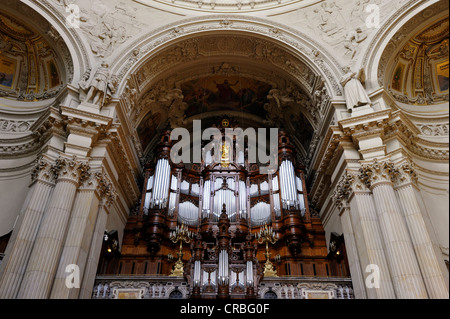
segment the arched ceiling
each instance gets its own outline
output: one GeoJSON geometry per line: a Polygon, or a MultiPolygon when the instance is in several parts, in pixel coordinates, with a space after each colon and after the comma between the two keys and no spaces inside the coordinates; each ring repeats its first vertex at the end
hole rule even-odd
{"type": "Polygon", "coordinates": [[[142,63],[140,68],[130,76],[123,97],[128,115],[137,132],[135,139],[144,153],[150,149],[158,130],[169,125],[173,128],[178,127],[190,127],[193,119],[201,119],[205,122],[217,121],[224,116],[230,117],[242,126],[265,127],[284,127],[291,131],[304,157],[311,151],[309,148],[315,131],[321,125],[329,97],[322,78],[296,56],[281,46],[264,38],[236,33],[229,34],[208,34],[183,40],[166,47],[142,63]]]}
{"type": "Polygon", "coordinates": [[[60,38],[56,31],[50,27],[47,33],[43,34],[28,24],[22,19],[6,11],[0,11],[0,97],[12,99],[26,102],[42,100],[48,99],[54,97],[62,88],[64,84],[71,81],[73,71],[67,48],[62,41],[58,46],[55,42],[60,38]]]}
{"type": "MultiPolygon", "coordinates": [[[[387,48],[383,53],[382,58],[386,63],[381,66],[379,70],[379,78],[380,84],[386,88],[394,99],[401,103],[418,106],[423,106],[444,103],[448,103],[449,91],[449,39],[449,20],[448,15],[441,17],[434,17],[427,20],[426,24],[414,32],[413,37],[407,37],[402,33],[398,33],[391,41],[387,48]],[[396,43],[396,50],[391,50],[396,43]]],[[[411,25],[415,25],[413,20],[411,25]]]]}

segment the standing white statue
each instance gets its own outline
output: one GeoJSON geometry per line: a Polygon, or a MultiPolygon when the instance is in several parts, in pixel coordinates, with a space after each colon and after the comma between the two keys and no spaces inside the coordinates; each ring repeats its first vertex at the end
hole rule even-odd
{"type": "Polygon", "coordinates": [[[86,81],[84,77],[80,83],[80,87],[85,90],[85,89],[89,88],[84,101],[88,103],[92,103],[100,106],[101,107],[103,106],[115,91],[115,89],[117,82],[115,78],[110,76],[109,67],[107,63],[103,62],[99,68],[97,69],[95,74],[89,85],[86,85],[86,81]]]}
{"type": "Polygon", "coordinates": [[[367,105],[371,106],[371,101],[366,91],[363,86],[364,80],[364,70],[360,69],[358,73],[352,71],[348,66],[344,68],[345,75],[341,78],[340,82],[343,87],[346,101],[347,109],[351,112],[355,108],[367,105]]]}

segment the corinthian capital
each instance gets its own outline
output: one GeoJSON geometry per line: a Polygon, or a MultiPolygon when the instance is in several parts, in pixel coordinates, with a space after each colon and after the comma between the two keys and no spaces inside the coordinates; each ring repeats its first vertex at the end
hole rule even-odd
{"type": "Polygon", "coordinates": [[[348,200],[352,193],[359,192],[367,192],[368,190],[364,182],[359,177],[358,173],[347,171],[341,178],[336,187],[335,191],[332,196],[332,198],[338,206],[340,208],[344,207],[343,206],[348,200]]]}
{"type": "Polygon", "coordinates": [[[117,193],[114,187],[114,186],[106,174],[102,174],[98,173],[97,175],[98,181],[98,191],[100,195],[105,201],[105,205],[109,206],[112,202],[114,202],[117,197],[117,193]]]}
{"type": "Polygon", "coordinates": [[[88,163],[84,161],[79,161],[75,155],[71,158],[67,158],[62,156],[57,159],[52,167],[54,174],[58,176],[58,180],[64,179],[72,182],[76,184],[82,183],[89,178],[90,174],[90,167],[88,163]]]}
{"type": "Polygon", "coordinates": [[[418,178],[412,162],[406,161],[396,166],[396,170],[395,187],[399,187],[411,184],[416,185],[417,183],[418,178]]]}
{"type": "Polygon", "coordinates": [[[341,177],[332,196],[333,201],[335,202],[339,209],[341,209],[346,203],[348,199],[351,192],[351,184],[348,177],[349,175],[346,174],[341,177]]]}
{"type": "Polygon", "coordinates": [[[45,157],[41,157],[37,159],[35,166],[32,171],[31,174],[32,181],[41,180],[39,181],[50,183],[54,183],[57,176],[55,174],[53,169],[52,162],[49,158],[45,157]]]}
{"type": "Polygon", "coordinates": [[[387,160],[379,162],[376,160],[371,163],[363,164],[360,170],[359,178],[364,182],[366,186],[370,188],[375,186],[380,183],[393,183],[395,178],[398,174],[397,170],[394,165],[390,160],[387,160]]]}

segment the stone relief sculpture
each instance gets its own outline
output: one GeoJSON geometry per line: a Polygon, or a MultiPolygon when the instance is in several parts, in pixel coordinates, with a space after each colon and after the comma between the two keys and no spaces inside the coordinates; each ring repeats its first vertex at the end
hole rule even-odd
{"type": "Polygon", "coordinates": [[[188,104],[183,101],[184,97],[180,89],[171,89],[167,94],[165,98],[170,104],[168,111],[168,117],[169,123],[172,128],[176,128],[182,126],[185,122],[185,116],[186,118],[185,112],[188,108],[188,104]]]}
{"type": "Polygon", "coordinates": [[[347,108],[351,113],[355,107],[356,108],[367,105],[371,106],[371,101],[362,83],[364,83],[364,70],[360,69],[357,73],[352,71],[349,67],[345,67],[344,70],[345,74],[340,80],[341,85],[344,89],[344,93],[346,101],[347,108]]]}
{"type": "Polygon", "coordinates": [[[367,35],[363,33],[363,31],[359,27],[354,30],[348,31],[345,36],[344,46],[348,51],[349,52],[352,59],[353,59],[357,51],[357,48],[360,43],[364,41],[367,37],[367,35]]]}

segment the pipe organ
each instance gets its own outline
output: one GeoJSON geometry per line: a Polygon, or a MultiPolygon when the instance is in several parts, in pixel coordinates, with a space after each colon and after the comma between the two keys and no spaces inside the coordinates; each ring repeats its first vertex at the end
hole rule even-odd
{"type": "MultiPolygon", "coordinates": [[[[294,150],[287,131],[280,131],[278,141],[278,170],[272,174],[260,174],[258,165],[247,161],[246,152],[239,152],[235,160],[224,158],[222,146],[219,163],[215,163],[213,150],[208,151],[201,164],[173,164],[169,157],[171,145],[169,129],[162,134],[153,163],[147,164],[139,213],[129,218],[124,238],[130,237],[129,245],[144,247],[138,258],[123,253],[116,267],[123,269],[125,262],[138,263],[147,253],[146,266],[136,273],[159,274],[171,274],[178,248],[168,238],[183,223],[195,235],[190,244],[183,246],[182,260],[184,265],[184,274],[191,290],[191,296],[201,298],[254,298],[259,283],[263,280],[262,269],[266,260],[266,249],[257,243],[256,235],[264,225],[269,225],[277,240],[269,248],[269,258],[273,261],[279,275],[315,275],[321,273],[326,276],[332,275],[327,259],[323,228],[318,217],[312,216],[309,209],[303,169],[294,159],[294,150]]],[[[234,141],[227,147],[235,147],[234,141]]]]}

